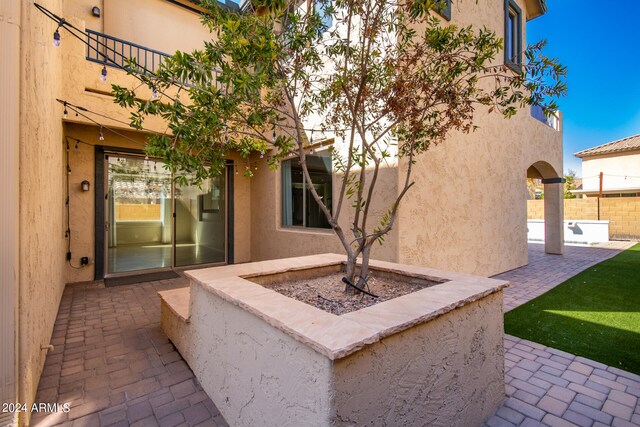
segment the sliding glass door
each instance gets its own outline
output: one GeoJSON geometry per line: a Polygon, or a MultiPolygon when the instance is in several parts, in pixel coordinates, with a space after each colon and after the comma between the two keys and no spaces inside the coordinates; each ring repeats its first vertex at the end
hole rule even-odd
{"type": "Polygon", "coordinates": [[[226,261],[226,227],[225,196],[226,188],[224,176],[206,181],[200,186],[190,186],[182,187],[173,185],[172,175],[164,167],[162,162],[128,154],[113,153],[105,156],[107,185],[105,209],[106,275],[201,264],[222,263],[226,261]]]}
{"type": "Polygon", "coordinates": [[[175,191],[175,262],[175,266],[181,266],[225,262],[225,192],[224,177],[220,176],[206,181],[200,187],[196,186],[177,187],[175,191]]]}

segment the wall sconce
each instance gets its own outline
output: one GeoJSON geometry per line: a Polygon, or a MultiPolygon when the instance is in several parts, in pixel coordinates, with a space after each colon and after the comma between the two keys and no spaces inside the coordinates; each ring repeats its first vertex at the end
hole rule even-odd
{"type": "Polygon", "coordinates": [[[95,6],[92,9],[92,15],[96,17],[100,17],[101,15],[101,11],[99,7],[95,6]]]}
{"type": "Polygon", "coordinates": [[[90,189],[90,182],[86,180],[85,180],[81,182],[81,185],[82,191],[89,191],[90,189]]]}

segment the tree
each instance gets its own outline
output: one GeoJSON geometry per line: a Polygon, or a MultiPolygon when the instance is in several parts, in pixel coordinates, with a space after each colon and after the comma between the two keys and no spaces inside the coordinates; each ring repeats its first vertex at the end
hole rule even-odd
{"type": "Polygon", "coordinates": [[[564,175],[565,180],[564,187],[564,199],[572,199],[576,198],[576,195],[570,191],[576,189],[576,172],[570,169],[569,169],[567,174],[564,175]]]}
{"type": "Polygon", "coordinates": [[[341,180],[336,203],[331,212],[311,184],[308,188],[341,243],[347,256],[346,278],[361,289],[369,272],[370,251],[375,242],[381,242],[393,227],[401,201],[413,185],[412,168],[419,154],[442,141],[452,131],[473,132],[475,109],[481,105],[508,118],[527,105],[541,105],[547,114],[557,109],[553,98],[565,93],[565,67],[541,54],[544,42],[529,46],[521,74],[495,61],[504,42],[487,28],[445,26],[432,10],[438,7],[438,0],[310,0],[302,3],[283,0],[259,0],[252,2],[258,13],[243,15],[218,6],[216,1],[205,2],[208,12],[202,20],[215,37],[200,50],[176,54],[153,73],[142,73],[134,60],[128,66],[147,87],[162,94],[158,100],[140,99],[135,90],[113,85],[116,103],[132,109],[132,124],[140,128],[146,116],[162,116],[168,123],[168,132],[150,137],[147,154],[162,157],[183,184],[188,174],[199,180],[222,172],[225,156],[234,149],[247,158],[252,152],[269,152],[270,166],[276,168],[281,160],[292,154],[298,156],[306,181],[312,182],[307,166],[310,138],[305,123],[313,116],[322,117],[320,131],[332,132],[343,144],[344,150],[334,149],[332,155],[341,180]],[[381,218],[371,218],[370,208],[381,166],[396,155],[407,159],[400,191],[381,218]],[[350,208],[350,229],[343,228],[339,219],[350,208]],[[361,257],[361,266],[357,272],[356,259],[361,257]],[[180,96],[185,93],[189,96],[186,102],[180,96]]]}

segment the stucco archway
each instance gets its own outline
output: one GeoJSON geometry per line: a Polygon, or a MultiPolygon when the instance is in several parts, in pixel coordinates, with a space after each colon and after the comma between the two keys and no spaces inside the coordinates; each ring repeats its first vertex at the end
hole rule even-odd
{"type": "Polygon", "coordinates": [[[527,171],[527,178],[534,178],[541,179],[544,186],[544,213],[545,235],[545,252],[551,254],[562,254],[564,250],[564,215],[563,190],[564,178],[548,163],[544,161],[539,161],[532,164],[527,171]]]}

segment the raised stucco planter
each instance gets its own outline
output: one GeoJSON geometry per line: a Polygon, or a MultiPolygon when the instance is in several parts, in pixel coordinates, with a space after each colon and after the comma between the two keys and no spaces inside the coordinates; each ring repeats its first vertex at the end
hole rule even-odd
{"type": "Polygon", "coordinates": [[[187,289],[162,292],[162,327],[181,353],[228,423],[233,426],[271,425],[275,426],[414,425],[472,426],[482,424],[504,398],[502,290],[508,283],[502,281],[386,262],[372,261],[373,270],[446,282],[348,314],[337,316],[286,297],[251,281],[265,276],[300,277],[314,270],[335,271],[343,266],[344,255],[324,254],[319,255],[220,267],[190,271],[191,286],[187,289]]]}

